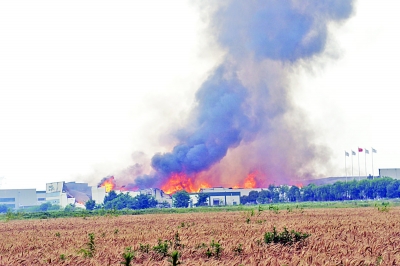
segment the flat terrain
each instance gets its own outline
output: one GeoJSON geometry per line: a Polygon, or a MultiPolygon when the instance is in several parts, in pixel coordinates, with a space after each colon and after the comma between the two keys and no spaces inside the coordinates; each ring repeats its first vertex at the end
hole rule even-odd
{"type": "Polygon", "coordinates": [[[387,212],[380,211],[376,208],[316,209],[281,211],[277,213],[267,210],[260,212],[255,207],[253,216],[250,211],[232,212],[134,215],[99,217],[46,219],[38,220],[14,220],[6,222],[2,221],[0,227],[0,265],[120,265],[125,248],[132,246],[136,256],[131,265],[171,265],[168,257],[154,251],[153,247],[159,244],[157,239],[166,240],[170,247],[168,252],[177,249],[181,254],[180,261],[185,265],[365,265],[400,265],[400,208],[394,207],[387,212]],[[288,247],[277,243],[268,245],[263,242],[265,232],[272,231],[274,225],[279,232],[285,228],[312,235],[303,242],[288,247]],[[92,256],[84,257],[82,250],[89,251],[89,233],[94,233],[94,246],[92,256]],[[219,259],[210,244],[214,240],[222,248],[219,259]],[[208,259],[206,253],[208,248],[212,253],[208,259]],[[148,253],[145,246],[149,247],[148,253]]]}

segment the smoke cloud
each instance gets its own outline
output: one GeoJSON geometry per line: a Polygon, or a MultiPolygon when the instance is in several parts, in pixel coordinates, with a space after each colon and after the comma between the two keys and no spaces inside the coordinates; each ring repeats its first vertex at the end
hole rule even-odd
{"type": "Polygon", "coordinates": [[[175,132],[178,142],[171,152],[154,154],[151,163],[155,174],[141,176],[135,179],[135,184],[141,187],[160,186],[172,173],[183,173],[194,176],[218,178],[222,183],[239,176],[243,176],[256,169],[264,173],[262,184],[287,182],[294,179],[315,177],[322,170],[329,160],[327,149],[323,146],[315,143],[316,132],[308,127],[306,117],[294,106],[290,97],[290,89],[288,68],[322,53],[325,49],[328,35],[328,23],[345,21],[352,14],[353,2],[348,0],[301,0],[279,0],[245,1],[233,0],[220,3],[211,2],[208,10],[214,10],[209,19],[209,28],[216,41],[226,52],[225,61],[214,70],[196,93],[196,105],[191,113],[187,127],[175,132]]]}

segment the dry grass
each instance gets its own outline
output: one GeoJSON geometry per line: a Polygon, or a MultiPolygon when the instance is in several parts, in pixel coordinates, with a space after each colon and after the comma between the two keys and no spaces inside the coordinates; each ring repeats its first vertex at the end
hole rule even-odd
{"type": "Polygon", "coordinates": [[[135,265],[171,265],[167,260],[151,250],[157,243],[158,239],[173,241],[175,233],[178,232],[183,247],[178,248],[181,255],[180,261],[186,265],[380,265],[400,265],[400,208],[393,208],[388,212],[380,212],[372,207],[363,209],[310,209],[303,212],[282,212],[278,214],[267,211],[262,212],[260,216],[251,216],[251,223],[246,223],[246,217],[243,212],[198,213],[108,217],[74,218],[39,220],[27,220],[3,222],[0,227],[0,265],[121,265],[122,255],[126,247],[131,246],[136,252],[135,265]],[[264,232],[271,231],[275,225],[280,232],[285,227],[311,235],[302,246],[267,245],[263,243],[264,232]],[[209,245],[212,240],[219,241],[223,249],[219,259],[214,257],[208,258],[205,254],[206,248],[201,248],[202,243],[209,245]],[[87,247],[88,233],[95,233],[95,252],[92,258],[84,258],[78,251],[87,247]],[[149,244],[151,252],[147,253],[138,251],[140,244],[149,244]],[[233,250],[241,244],[244,251],[239,254],[233,250]],[[63,254],[65,259],[59,257],[63,254]]]}

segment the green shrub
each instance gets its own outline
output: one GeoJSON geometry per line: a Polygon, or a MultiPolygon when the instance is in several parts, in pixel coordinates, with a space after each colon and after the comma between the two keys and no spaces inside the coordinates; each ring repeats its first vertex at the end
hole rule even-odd
{"type": "Polygon", "coordinates": [[[149,252],[150,246],[149,244],[144,245],[140,243],[139,246],[140,244],[139,250],[140,252],[147,253],[149,252]]]}
{"type": "Polygon", "coordinates": [[[180,256],[179,252],[175,250],[176,251],[173,251],[169,256],[172,258],[168,259],[168,262],[170,262],[172,266],[176,266],[181,264],[181,262],[179,262],[179,258],[180,256]]]}
{"type": "Polygon", "coordinates": [[[168,241],[161,241],[161,239],[158,239],[158,244],[152,248],[157,253],[161,254],[164,258],[165,257],[168,255],[169,244],[168,246],[168,241]]]}
{"type": "Polygon", "coordinates": [[[378,204],[375,204],[376,208],[377,206],[378,211],[383,212],[388,212],[389,210],[389,202],[382,202],[380,207],[378,204]]]}
{"type": "Polygon", "coordinates": [[[122,255],[122,256],[124,259],[124,261],[120,263],[123,265],[128,266],[129,266],[134,258],[135,258],[135,253],[133,252],[131,247],[127,247],[126,249],[125,247],[125,251],[122,255]]]}
{"type": "Polygon", "coordinates": [[[269,210],[274,212],[276,214],[280,213],[279,212],[279,207],[274,205],[270,205],[269,208],[269,210]]]}
{"type": "MultiPolygon", "coordinates": [[[[210,247],[208,247],[205,253],[208,258],[214,256],[219,259],[222,248],[219,242],[215,242],[213,239],[211,243],[210,242],[210,247]]],[[[200,247],[207,247],[204,243],[204,245],[200,247]]]]}
{"type": "Polygon", "coordinates": [[[182,248],[184,247],[182,243],[181,245],[181,242],[180,237],[178,232],[176,232],[174,236],[174,245],[173,243],[174,249],[182,248]]]}
{"type": "Polygon", "coordinates": [[[264,242],[267,244],[273,243],[277,244],[290,245],[294,244],[294,243],[303,241],[310,236],[310,234],[298,232],[292,230],[289,232],[285,226],[283,231],[280,233],[277,232],[275,227],[274,227],[272,232],[266,232],[264,236],[264,242]]]}
{"type": "Polygon", "coordinates": [[[89,233],[88,235],[89,237],[89,241],[85,244],[87,245],[87,249],[82,248],[79,252],[80,253],[82,253],[85,258],[88,257],[93,257],[95,251],[94,234],[93,233],[89,233]]]}
{"type": "Polygon", "coordinates": [[[239,246],[233,248],[234,253],[237,255],[241,255],[243,252],[242,244],[237,245],[239,246]]]}

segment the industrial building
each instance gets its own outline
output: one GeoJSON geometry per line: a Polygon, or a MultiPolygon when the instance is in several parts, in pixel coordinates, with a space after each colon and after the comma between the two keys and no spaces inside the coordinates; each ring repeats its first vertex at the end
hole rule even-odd
{"type": "Polygon", "coordinates": [[[385,169],[379,169],[379,176],[382,177],[389,177],[395,179],[400,179],[400,168],[389,168],[385,169]]]}
{"type": "Polygon", "coordinates": [[[142,194],[151,196],[155,198],[159,204],[168,203],[171,207],[172,205],[172,199],[171,195],[164,193],[165,192],[160,189],[156,188],[152,188],[148,189],[143,189],[139,191],[141,195],[142,194]]]}
{"type": "Polygon", "coordinates": [[[36,191],[37,203],[37,205],[41,205],[42,203],[46,203],[46,191],[36,191]]]}
{"type": "Polygon", "coordinates": [[[94,200],[96,204],[100,204],[104,203],[104,199],[106,195],[106,188],[104,187],[91,187],[92,200],[94,200]]]}
{"type": "MultiPolygon", "coordinates": [[[[207,202],[209,206],[230,205],[240,205],[240,196],[248,196],[251,191],[260,191],[264,189],[260,188],[248,188],[250,189],[242,188],[228,188],[216,187],[214,188],[209,188],[201,189],[199,193],[206,193],[208,196],[208,200],[207,202]]],[[[194,197],[194,194],[192,194],[191,198],[193,201],[193,205],[197,203],[197,198],[194,197]]]]}
{"type": "MultiPolygon", "coordinates": [[[[140,195],[146,195],[151,196],[156,199],[159,204],[162,204],[166,202],[171,206],[172,206],[172,197],[169,195],[165,193],[160,189],[156,188],[150,188],[148,189],[144,189],[137,191],[127,191],[115,190],[113,191],[117,194],[124,193],[124,194],[128,194],[133,197],[140,195]]],[[[104,198],[107,194],[105,191],[105,187],[95,188],[97,187],[92,187],[92,199],[97,203],[95,204],[100,204],[104,203],[104,198]]]]}
{"type": "Polygon", "coordinates": [[[49,202],[54,205],[59,205],[63,208],[69,204],[73,204],[78,203],[82,205],[92,197],[92,192],[91,187],[89,187],[87,183],[66,182],[63,181],[59,182],[46,183],[46,202],[49,202]]]}
{"type": "Polygon", "coordinates": [[[38,204],[38,198],[37,196],[36,189],[2,189],[4,190],[0,190],[0,204],[2,205],[6,205],[8,208],[16,210],[39,205],[38,204]]]}

